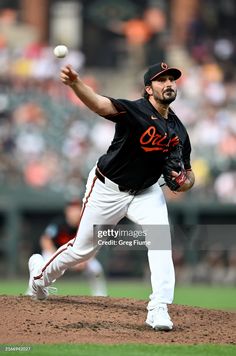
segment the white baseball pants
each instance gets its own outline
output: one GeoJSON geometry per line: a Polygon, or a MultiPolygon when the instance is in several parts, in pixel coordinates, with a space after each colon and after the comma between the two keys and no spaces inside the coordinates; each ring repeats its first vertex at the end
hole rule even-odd
{"type": "MultiPolygon", "coordinates": [[[[136,195],[131,195],[126,192],[120,192],[116,184],[105,178],[105,184],[100,181],[95,175],[95,168],[93,168],[89,175],[86,187],[86,192],[83,201],[83,207],[78,231],[75,239],[59,248],[53,256],[42,269],[42,274],[35,279],[43,277],[45,286],[49,286],[69,268],[94,256],[98,250],[98,246],[94,245],[93,232],[93,225],[115,225],[125,216],[137,224],[142,225],[158,225],[167,227],[168,232],[163,235],[157,233],[156,239],[162,239],[164,238],[168,240],[166,246],[171,246],[167,209],[165,199],[161,188],[157,183],[136,195]]],[[[148,309],[153,309],[159,303],[165,303],[170,304],[173,300],[175,279],[171,248],[158,250],[148,249],[148,257],[151,274],[152,293],[149,300],[148,309]]]]}
{"type": "MultiPolygon", "coordinates": [[[[103,268],[100,262],[94,257],[87,260],[85,264],[82,269],[78,269],[86,276],[90,285],[91,293],[91,295],[96,296],[107,296],[107,294],[106,281],[105,281],[103,268]]],[[[54,254],[53,253],[46,250],[42,250],[42,256],[45,262],[45,263],[51,259],[54,254]]],[[[75,268],[76,270],[76,266],[74,266],[75,268]]]]}

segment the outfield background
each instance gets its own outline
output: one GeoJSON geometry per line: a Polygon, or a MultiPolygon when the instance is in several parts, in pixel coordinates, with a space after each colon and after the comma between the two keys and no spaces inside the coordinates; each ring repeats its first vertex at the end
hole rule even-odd
{"type": "MultiPolygon", "coordinates": [[[[188,285],[186,286],[177,286],[175,292],[175,298],[174,303],[178,304],[203,307],[213,309],[219,309],[231,311],[236,311],[235,287],[227,287],[223,288],[219,286],[213,286],[211,287],[203,285],[188,285]]],[[[121,280],[108,280],[108,295],[112,297],[143,299],[147,300],[151,290],[149,283],[145,283],[138,280],[121,280]]],[[[58,288],[58,295],[71,295],[75,296],[84,295],[90,295],[90,290],[87,282],[81,278],[70,280],[64,278],[56,282],[54,286],[58,288]]],[[[15,296],[23,295],[27,287],[28,280],[24,279],[25,280],[0,280],[0,294],[9,295],[17,295],[15,296]]]]}

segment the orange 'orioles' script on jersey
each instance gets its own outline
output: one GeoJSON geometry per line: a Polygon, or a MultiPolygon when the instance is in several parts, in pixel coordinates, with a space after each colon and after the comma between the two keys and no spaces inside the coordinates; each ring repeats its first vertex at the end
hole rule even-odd
{"type": "Polygon", "coordinates": [[[167,137],[167,132],[163,135],[157,133],[156,131],[156,127],[155,126],[151,126],[141,135],[140,140],[141,147],[145,152],[156,151],[168,152],[169,148],[174,146],[179,143],[179,139],[177,135],[173,138],[169,139],[167,137]],[[151,145],[152,147],[149,146],[151,145]]]}

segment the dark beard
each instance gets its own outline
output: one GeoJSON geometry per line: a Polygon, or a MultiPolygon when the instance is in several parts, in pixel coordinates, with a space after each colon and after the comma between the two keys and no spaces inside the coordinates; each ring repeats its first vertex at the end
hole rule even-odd
{"type": "Polygon", "coordinates": [[[154,95],[154,99],[160,103],[166,105],[170,104],[171,103],[176,99],[176,95],[178,95],[173,91],[170,92],[174,94],[175,95],[167,97],[165,98],[166,97],[161,98],[154,95]]]}
{"type": "Polygon", "coordinates": [[[168,104],[172,103],[175,99],[177,97],[171,97],[173,98],[169,97],[171,98],[159,99],[157,100],[162,104],[168,104]]]}

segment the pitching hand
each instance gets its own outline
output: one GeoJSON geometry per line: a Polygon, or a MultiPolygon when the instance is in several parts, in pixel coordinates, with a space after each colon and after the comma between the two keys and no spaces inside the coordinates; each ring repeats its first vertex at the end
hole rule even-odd
{"type": "MultiPolygon", "coordinates": [[[[175,191],[179,192],[183,192],[189,190],[192,186],[194,182],[191,178],[191,177],[193,173],[191,171],[191,173],[187,171],[186,174],[186,179],[185,179],[183,184],[175,191]]],[[[181,173],[178,173],[174,171],[172,171],[171,174],[173,178],[172,178],[173,180],[177,178],[178,178],[181,173]]]]}
{"type": "Polygon", "coordinates": [[[66,85],[71,86],[76,82],[79,76],[77,72],[73,69],[71,65],[67,65],[61,69],[60,76],[61,81],[66,85]]]}

